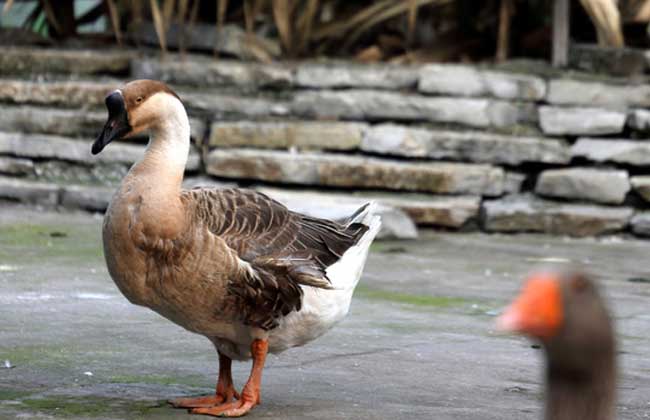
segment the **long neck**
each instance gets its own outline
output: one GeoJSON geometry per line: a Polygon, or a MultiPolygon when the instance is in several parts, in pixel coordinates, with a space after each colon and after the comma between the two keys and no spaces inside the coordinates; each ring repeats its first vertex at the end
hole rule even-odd
{"type": "Polygon", "coordinates": [[[610,357],[594,364],[588,372],[570,372],[550,365],[547,374],[547,391],[545,420],[614,420],[615,404],[616,370],[614,358],[610,357]]]}
{"type": "Polygon", "coordinates": [[[143,158],[135,164],[123,181],[123,189],[131,191],[130,195],[138,201],[138,217],[144,228],[145,234],[152,237],[169,238],[174,238],[183,230],[185,217],[183,206],[180,199],[181,185],[190,147],[190,129],[187,115],[180,101],[171,100],[164,108],[168,110],[166,118],[161,118],[151,129],[150,139],[143,158]]]}
{"type": "Polygon", "coordinates": [[[181,106],[176,112],[171,112],[168,117],[162,120],[152,128],[149,142],[143,158],[137,165],[140,176],[153,177],[158,183],[162,182],[177,193],[180,189],[190,148],[190,129],[187,115],[181,106]]]}

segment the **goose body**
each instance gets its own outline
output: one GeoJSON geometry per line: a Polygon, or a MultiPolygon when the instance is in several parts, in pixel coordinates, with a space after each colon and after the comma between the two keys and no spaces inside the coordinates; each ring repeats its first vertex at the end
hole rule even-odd
{"type": "Polygon", "coordinates": [[[103,246],[109,273],[120,290],[132,303],[148,307],[187,330],[206,336],[213,342],[220,355],[221,366],[217,394],[209,401],[193,399],[174,404],[199,410],[211,408],[213,415],[242,415],[258,403],[262,364],[267,351],[278,352],[307,343],[322,335],[347,314],[354,289],[360,278],[370,245],[379,230],[380,222],[372,204],[364,206],[346,221],[340,223],[297,214],[264,194],[248,190],[201,188],[182,190],[181,185],[190,144],[187,114],[178,96],[161,82],[143,80],[130,83],[106,97],[109,119],[93,147],[93,153],[98,153],[112,140],[145,131],[150,132],[150,140],[143,158],[131,168],[113,198],[105,216],[103,227],[103,246]],[[230,359],[244,360],[254,358],[253,371],[239,402],[229,402],[235,394],[230,377],[230,359]]]}

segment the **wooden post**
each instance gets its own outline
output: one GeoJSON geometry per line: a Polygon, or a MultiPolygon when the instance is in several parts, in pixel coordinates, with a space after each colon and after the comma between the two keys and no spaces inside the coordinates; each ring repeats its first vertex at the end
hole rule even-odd
{"type": "Polygon", "coordinates": [[[501,0],[499,19],[499,23],[497,43],[496,58],[496,62],[504,62],[509,57],[510,35],[510,23],[514,5],[513,0],[501,0]]]}
{"type": "Polygon", "coordinates": [[[569,42],[570,34],[570,0],[555,0],[553,10],[553,34],[552,57],[552,64],[556,67],[565,67],[568,63],[569,42]]]}

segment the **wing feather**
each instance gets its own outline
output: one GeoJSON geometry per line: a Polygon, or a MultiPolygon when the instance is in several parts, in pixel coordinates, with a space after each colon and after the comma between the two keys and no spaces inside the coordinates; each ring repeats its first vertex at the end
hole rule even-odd
{"type": "Polygon", "coordinates": [[[223,240],[240,260],[241,272],[229,280],[228,292],[237,302],[244,323],[266,329],[271,329],[278,325],[279,318],[301,308],[303,292],[301,286],[306,286],[327,289],[332,287],[326,275],[326,269],[340,259],[347,249],[354,245],[367,230],[365,225],[358,223],[340,224],[332,221],[310,217],[290,211],[283,205],[262,193],[241,189],[218,189],[197,188],[183,192],[183,199],[192,205],[197,221],[223,240]]]}

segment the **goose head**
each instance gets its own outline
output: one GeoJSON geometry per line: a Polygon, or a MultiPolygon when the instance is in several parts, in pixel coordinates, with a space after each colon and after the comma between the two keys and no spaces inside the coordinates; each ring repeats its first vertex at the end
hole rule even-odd
{"type": "Polygon", "coordinates": [[[589,369],[595,360],[605,355],[609,356],[614,350],[614,340],[612,323],[605,304],[599,293],[597,286],[586,274],[578,272],[541,272],[530,276],[518,298],[510,305],[497,321],[499,329],[526,335],[539,341],[545,349],[550,362],[555,366],[578,370],[589,369]]]}
{"type": "Polygon", "coordinates": [[[173,117],[172,113],[178,112],[178,107],[183,107],[177,94],[170,89],[166,84],[153,80],[135,80],[112,92],[104,99],[108,112],[108,119],[101,132],[93,144],[91,151],[94,155],[98,154],[112,141],[133,136],[141,133],[155,130],[164,122],[173,117]]]}

